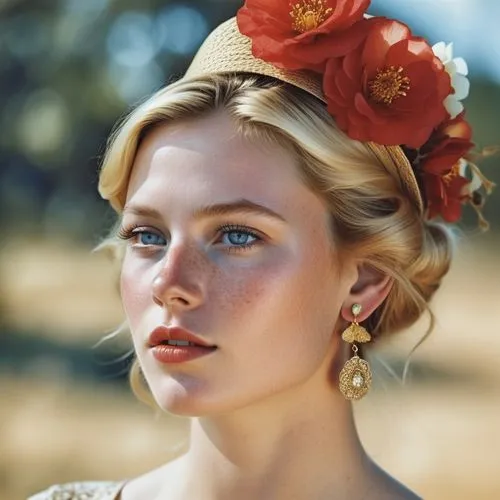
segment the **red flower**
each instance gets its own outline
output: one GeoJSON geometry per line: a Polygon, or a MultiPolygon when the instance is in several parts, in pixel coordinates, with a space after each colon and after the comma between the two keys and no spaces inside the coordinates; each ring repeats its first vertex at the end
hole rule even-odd
{"type": "Polygon", "coordinates": [[[471,126],[464,120],[464,112],[454,119],[450,119],[442,123],[433,133],[428,141],[420,149],[419,154],[421,158],[418,169],[421,171],[426,193],[429,220],[439,214],[448,222],[455,222],[461,217],[461,205],[471,197],[463,188],[471,182],[466,178],[460,175],[460,162],[474,145],[470,140],[472,136],[471,126]]]}
{"type": "Polygon", "coordinates": [[[252,52],[254,56],[281,68],[292,70],[306,69],[323,70],[322,66],[328,57],[340,57],[352,50],[362,41],[365,29],[356,22],[362,19],[371,0],[246,0],[245,5],[237,12],[238,31],[252,39],[252,52]]]}
{"type": "Polygon", "coordinates": [[[335,118],[339,126],[349,137],[362,141],[371,141],[385,145],[406,145],[416,149],[426,142],[435,128],[449,116],[442,102],[452,91],[450,78],[442,63],[434,54],[431,47],[421,38],[412,36],[408,27],[402,23],[393,20],[374,18],[374,23],[361,23],[369,26],[369,31],[362,45],[344,57],[329,59],[326,65],[323,88],[328,101],[328,110],[335,118]]]}
{"type": "Polygon", "coordinates": [[[427,201],[427,217],[431,219],[440,214],[444,220],[451,223],[459,220],[461,216],[462,204],[468,200],[469,196],[464,190],[465,186],[469,184],[469,180],[459,174],[459,163],[457,163],[447,175],[440,176],[424,173],[424,179],[427,201]]]}
{"type": "Polygon", "coordinates": [[[455,118],[445,121],[435,130],[426,144],[420,148],[419,154],[423,157],[420,163],[421,170],[434,175],[447,174],[450,170],[461,158],[465,157],[468,152],[474,145],[471,141],[472,134],[472,130],[469,124],[464,118],[464,113],[462,113],[455,118]]]}

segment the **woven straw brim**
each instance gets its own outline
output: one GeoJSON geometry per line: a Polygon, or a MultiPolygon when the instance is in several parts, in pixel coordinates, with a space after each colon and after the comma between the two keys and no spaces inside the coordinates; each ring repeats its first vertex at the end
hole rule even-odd
{"type": "MultiPolygon", "coordinates": [[[[322,79],[320,75],[306,71],[293,71],[280,69],[253,56],[250,39],[239,32],[236,18],[232,18],[217,27],[206,39],[196,54],[183,79],[189,79],[213,74],[236,73],[249,73],[269,76],[293,85],[311,94],[326,103],[326,99],[322,91],[322,79]]],[[[396,172],[401,182],[401,186],[416,203],[419,209],[423,214],[424,206],[419,187],[410,163],[399,146],[383,146],[373,143],[366,144],[379,161],[391,172],[396,172]]]]}

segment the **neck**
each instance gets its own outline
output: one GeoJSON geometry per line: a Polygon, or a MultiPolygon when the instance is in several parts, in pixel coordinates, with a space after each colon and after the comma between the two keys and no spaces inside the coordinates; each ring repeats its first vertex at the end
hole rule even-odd
{"type": "Polygon", "coordinates": [[[370,466],[369,461],[360,443],[354,424],[351,405],[331,389],[313,392],[304,387],[294,389],[270,400],[228,414],[192,419],[190,450],[178,462],[177,467],[183,470],[176,477],[187,478],[179,498],[197,498],[206,500],[306,498],[310,499],[333,498],[352,498],[364,487],[361,478],[366,477],[370,466]]]}

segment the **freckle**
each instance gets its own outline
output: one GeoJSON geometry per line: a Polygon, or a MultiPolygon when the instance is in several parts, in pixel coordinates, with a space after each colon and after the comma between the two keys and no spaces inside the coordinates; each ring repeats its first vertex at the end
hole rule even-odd
{"type": "Polygon", "coordinates": [[[257,302],[262,288],[260,281],[262,277],[259,278],[252,274],[249,275],[239,270],[232,272],[217,270],[212,283],[214,295],[220,303],[218,305],[220,311],[233,312],[237,315],[243,306],[257,302]]]}
{"type": "Polygon", "coordinates": [[[217,271],[216,266],[203,252],[195,251],[188,252],[181,258],[185,259],[183,263],[184,269],[188,270],[195,282],[199,277],[203,277],[203,280],[209,285],[213,281],[217,271]]]}

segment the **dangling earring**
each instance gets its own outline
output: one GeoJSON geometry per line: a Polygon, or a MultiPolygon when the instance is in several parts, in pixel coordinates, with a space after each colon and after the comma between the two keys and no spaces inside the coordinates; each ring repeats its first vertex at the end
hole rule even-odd
{"type": "Polygon", "coordinates": [[[368,362],[362,359],[357,355],[358,349],[357,343],[365,343],[371,341],[371,336],[364,327],[358,324],[357,317],[363,307],[359,304],[354,304],[351,308],[354,318],[350,326],[343,331],[342,335],[342,339],[347,342],[352,344],[353,356],[346,362],[341,371],[339,377],[339,389],[347,400],[357,400],[362,398],[368,391],[371,385],[372,377],[371,371],[368,362]]]}

